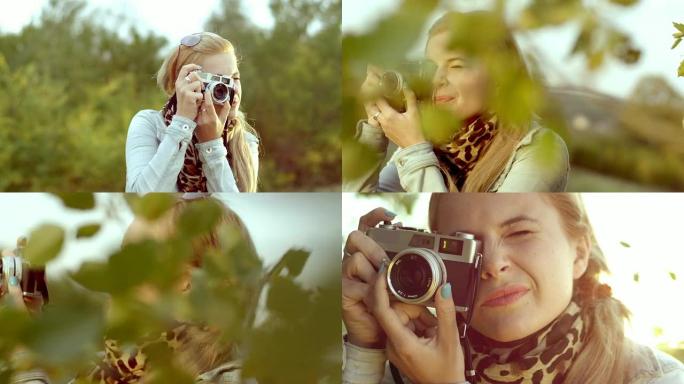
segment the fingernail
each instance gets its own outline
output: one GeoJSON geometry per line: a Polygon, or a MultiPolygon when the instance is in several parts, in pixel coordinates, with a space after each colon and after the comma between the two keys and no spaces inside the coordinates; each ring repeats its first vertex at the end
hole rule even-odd
{"type": "Polygon", "coordinates": [[[385,213],[386,215],[391,217],[392,218],[396,217],[397,215],[391,211],[390,211],[386,209],[385,208],[385,213]]]}
{"type": "Polygon", "coordinates": [[[386,270],[387,264],[384,260],[383,261],[380,266],[379,272],[377,273],[381,274],[386,270]]]}
{"type": "Polygon", "coordinates": [[[451,286],[450,283],[446,283],[441,289],[441,295],[443,299],[450,299],[452,296],[451,286]]]}
{"type": "Polygon", "coordinates": [[[9,279],[9,284],[12,286],[18,286],[19,282],[18,278],[15,276],[11,276],[9,279]]]}

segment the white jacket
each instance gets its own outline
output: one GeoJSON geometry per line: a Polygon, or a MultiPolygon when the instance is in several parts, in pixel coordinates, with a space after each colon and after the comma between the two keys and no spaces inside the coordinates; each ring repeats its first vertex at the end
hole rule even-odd
{"type": "MultiPolygon", "coordinates": [[[[170,126],[166,126],[160,111],[152,110],[141,110],[133,118],[129,127],[126,145],[126,192],[178,192],[176,182],[183,165],[186,151],[196,127],[196,122],[177,115],[173,117],[170,126]]],[[[233,172],[227,160],[227,150],[223,144],[222,138],[197,144],[207,183],[208,192],[239,192],[233,172]]],[[[249,147],[254,170],[258,170],[258,139],[250,133],[245,132],[249,147]]]]}

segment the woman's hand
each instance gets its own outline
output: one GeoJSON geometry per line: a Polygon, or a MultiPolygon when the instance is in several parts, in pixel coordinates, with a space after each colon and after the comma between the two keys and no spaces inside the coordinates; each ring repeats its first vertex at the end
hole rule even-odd
{"type": "Polygon", "coordinates": [[[381,128],[387,138],[402,148],[426,141],[422,132],[420,124],[420,117],[415,95],[409,88],[404,88],[403,92],[407,103],[407,108],[404,113],[400,113],[393,109],[385,99],[379,97],[378,92],[383,69],[368,64],[367,71],[367,75],[361,87],[361,96],[364,101],[364,108],[367,114],[367,120],[369,124],[377,128],[381,128]]]}
{"type": "Polygon", "coordinates": [[[227,120],[232,110],[239,104],[239,95],[236,93],[234,97],[232,106],[226,102],[225,104],[219,107],[218,112],[215,108],[212,97],[208,88],[204,91],[204,97],[197,120],[198,125],[195,133],[200,143],[201,142],[206,142],[221,137],[227,120]]]}
{"type": "Polygon", "coordinates": [[[452,297],[450,284],[444,284],[434,298],[437,314],[437,324],[436,329],[429,327],[429,320],[423,320],[428,327],[422,331],[423,335],[419,336],[411,329],[410,324],[415,324],[410,313],[405,313],[406,318],[402,319],[401,313],[392,307],[388,298],[386,279],[387,273],[384,268],[378,275],[373,288],[373,297],[372,312],[387,336],[387,354],[389,359],[401,372],[409,377],[413,382],[422,383],[459,383],[465,381],[464,354],[459,340],[455,308],[452,297]]]}
{"type": "Polygon", "coordinates": [[[379,99],[375,102],[377,109],[374,115],[386,137],[401,148],[403,148],[426,141],[421,129],[420,116],[415,94],[408,88],[403,89],[407,107],[404,113],[398,112],[391,107],[385,99],[379,99]]]}
{"type": "Polygon", "coordinates": [[[200,77],[196,72],[202,68],[198,65],[194,64],[186,64],[181,69],[175,84],[176,95],[177,99],[177,109],[176,114],[194,121],[198,113],[198,108],[204,97],[202,93],[202,83],[200,77]]]}
{"type": "Polygon", "coordinates": [[[379,110],[376,104],[377,101],[378,91],[380,85],[380,81],[383,71],[381,68],[371,65],[367,65],[367,75],[361,87],[360,93],[361,97],[364,102],[364,108],[367,114],[367,123],[377,128],[381,128],[378,121],[375,117],[379,110]]]}
{"type": "Polygon", "coordinates": [[[382,221],[394,219],[395,215],[382,208],[377,208],[367,214],[360,219],[358,230],[351,233],[348,238],[345,247],[345,253],[342,263],[342,317],[348,333],[349,342],[360,347],[383,349],[385,344],[385,337],[380,326],[371,313],[368,304],[372,294],[371,287],[377,276],[377,270],[387,259],[386,252],[374,241],[365,235],[365,231],[382,221]]]}

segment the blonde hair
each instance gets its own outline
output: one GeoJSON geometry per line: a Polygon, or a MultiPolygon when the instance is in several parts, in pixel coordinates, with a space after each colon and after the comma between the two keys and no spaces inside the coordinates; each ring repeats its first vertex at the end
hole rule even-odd
{"type": "MultiPolygon", "coordinates": [[[[486,192],[490,190],[503,171],[519,143],[530,130],[530,124],[522,125],[500,121],[498,132],[487,146],[484,153],[469,174],[460,192],[486,192]]],[[[477,11],[465,13],[452,11],[441,16],[430,28],[428,34],[428,40],[435,35],[452,29],[452,23],[457,22],[459,17],[470,16],[493,16],[493,12],[485,11],[477,11]]],[[[507,28],[499,47],[510,53],[517,68],[523,76],[530,77],[529,73],[511,33],[507,28]]],[[[457,192],[458,190],[450,173],[443,169],[450,192],[457,192]]]]}
{"type": "MultiPolygon", "coordinates": [[[[209,32],[202,32],[199,43],[191,47],[181,45],[173,48],[169,56],[165,59],[157,73],[157,84],[170,98],[175,92],[175,84],[181,68],[186,64],[195,63],[200,59],[207,56],[224,53],[235,54],[234,46],[227,40],[216,34],[209,32]]],[[[253,165],[245,132],[258,136],[257,132],[247,121],[244,113],[238,109],[236,115],[237,123],[228,135],[229,151],[232,155],[231,166],[234,172],[239,190],[243,192],[256,192],[258,179],[257,171],[253,165]]]]}
{"type": "MultiPolygon", "coordinates": [[[[638,353],[624,337],[624,322],[630,317],[630,312],[621,301],[601,292],[605,287],[599,282],[599,274],[609,272],[606,259],[597,242],[583,204],[579,195],[567,193],[548,193],[539,195],[546,199],[559,213],[567,236],[574,239],[588,236],[591,242],[591,249],[586,270],[580,278],[575,280],[573,297],[582,308],[583,317],[589,328],[584,346],[571,367],[564,382],[569,383],[595,383],[599,382],[616,383],[624,383],[628,362],[638,353]]],[[[458,198],[458,195],[448,194],[432,194],[429,206],[429,223],[431,230],[437,231],[438,218],[442,198],[446,196],[458,198]]]]}

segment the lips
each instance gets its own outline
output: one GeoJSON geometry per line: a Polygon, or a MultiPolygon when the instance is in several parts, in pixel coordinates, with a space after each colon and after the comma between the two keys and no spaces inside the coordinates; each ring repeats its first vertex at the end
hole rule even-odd
{"type": "Polygon", "coordinates": [[[434,101],[437,104],[446,103],[451,101],[455,99],[454,97],[450,96],[442,95],[444,96],[435,96],[434,101]]]}
{"type": "Polygon", "coordinates": [[[523,285],[517,284],[505,286],[496,290],[487,296],[482,303],[481,306],[488,307],[498,307],[508,305],[513,303],[528,293],[530,289],[523,285]]]}

